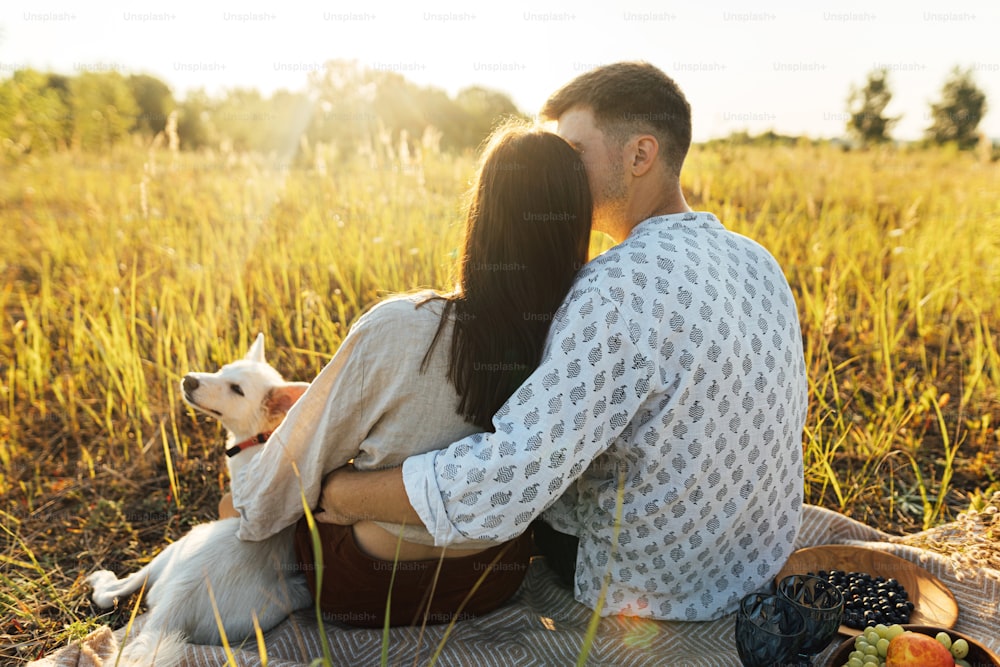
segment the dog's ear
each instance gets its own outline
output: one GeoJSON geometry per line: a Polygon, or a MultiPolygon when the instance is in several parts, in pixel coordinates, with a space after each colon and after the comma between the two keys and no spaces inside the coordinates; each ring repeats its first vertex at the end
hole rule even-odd
{"type": "Polygon", "coordinates": [[[261,331],[257,336],[254,342],[245,356],[246,360],[254,362],[265,363],[264,344],[264,335],[261,331]]]}
{"type": "Polygon", "coordinates": [[[295,402],[299,399],[309,386],[309,383],[301,382],[294,382],[275,387],[270,390],[263,404],[272,416],[282,416],[286,414],[295,402]]]}

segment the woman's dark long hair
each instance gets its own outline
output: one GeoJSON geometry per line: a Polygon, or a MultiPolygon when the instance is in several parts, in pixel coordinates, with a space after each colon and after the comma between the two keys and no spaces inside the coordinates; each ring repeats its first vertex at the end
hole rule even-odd
{"type": "Polygon", "coordinates": [[[496,130],[486,146],[473,187],[468,210],[464,251],[460,261],[457,290],[443,297],[447,302],[441,324],[427,354],[426,361],[445,326],[454,321],[449,370],[449,378],[462,398],[458,412],[477,426],[492,431],[492,416],[539,364],[552,316],[569,290],[576,272],[587,260],[591,224],[592,202],[585,169],[578,153],[560,136],[533,127],[509,124],[496,130]]]}

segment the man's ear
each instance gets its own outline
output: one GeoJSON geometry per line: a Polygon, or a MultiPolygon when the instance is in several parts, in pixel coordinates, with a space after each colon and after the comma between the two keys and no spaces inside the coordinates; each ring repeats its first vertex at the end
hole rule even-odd
{"type": "Polygon", "coordinates": [[[643,176],[653,167],[658,158],[659,147],[657,139],[654,136],[647,134],[637,136],[633,141],[632,146],[632,162],[630,166],[631,172],[634,177],[643,176]]]}
{"type": "Polygon", "coordinates": [[[285,415],[308,388],[309,383],[301,382],[294,382],[285,384],[274,388],[270,391],[265,399],[265,404],[266,408],[271,415],[280,416],[285,415]]]}

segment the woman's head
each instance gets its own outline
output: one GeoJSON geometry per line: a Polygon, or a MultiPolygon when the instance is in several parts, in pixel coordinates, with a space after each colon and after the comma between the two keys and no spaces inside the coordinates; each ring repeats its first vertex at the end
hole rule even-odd
{"type": "Polygon", "coordinates": [[[586,173],[578,153],[561,137],[521,123],[502,126],[488,140],[470,196],[464,250],[459,269],[458,289],[448,304],[455,321],[451,355],[450,377],[463,400],[458,410],[472,422],[491,431],[491,417],[539,363],[552,316],[570,288],[576,272],[587,260],[591,222],[592,204],[586,173]]]}
{"type": "Polygon", "coordinates": [[[563,138],[525,124],[508,124],[498,129],[488,140],[472,190],[467,219],[465,246],[459,275],[460,291],[466,297],[475,296],[481,288],[485,294],[508,295],[517,305],[528,309],[522,317],[551,315],[551,311],[564,297],[575,273],[587,259],[591,219],[591,198],[581,157],[563,138]]]}

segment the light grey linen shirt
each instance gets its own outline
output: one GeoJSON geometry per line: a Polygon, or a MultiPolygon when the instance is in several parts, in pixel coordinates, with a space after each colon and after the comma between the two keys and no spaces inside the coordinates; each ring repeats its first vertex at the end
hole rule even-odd
{"type": "MultiPolygon", "coordinates": [[[[426,292],[382,301],[355,322],[331,361],[319,374],[254,458],[240,469],[232,483],[233,502],[241,517],[238,538],[253,541],[267,538],[303,517],[303,494],[311,509],[318,503],[323,475],[353,459],[356,468],[366,470],[399,465],[407,456],[439,447],[479,430],[457,413],[460,398],[447,376],[453,326],[445,327],[423,372],[420,366],[441,319],[444,302],[437,299],[416,307],[431,294],[426,292]]],[[[423,526],[415,525],[402,530],[404,540],[429,545],[434,541],[423,526]]],[[[460,540],[451,545],[454,549],[483,549],[483,541],[460,540]]],[[[401,525],[380,524],[395,535],[400,533],[401,525]]]]}
{"type": "Polygon", "coordinates": [[[803,501],[802,433],[807,409],[807,379],[796,305],[784,275],[773,257],[756,242],[729,231],[711,214],[698,212],[655,217],[638,224],[625,241],[585,265],[552,323],[542,364],[494,417],[495,433],[471,435],[443,449],[407,459],[402,468],[408,498],[440,546],[471,538],[501,541],[521,533],[540,513],[558,530],[580,537],[574,593],[578,601],[596,608],[604,581],[608,587],[601,613],[692,621],[713,619],[733,611],[742,595],[760,588],[776,574],[792,552],[803,501]]]}

